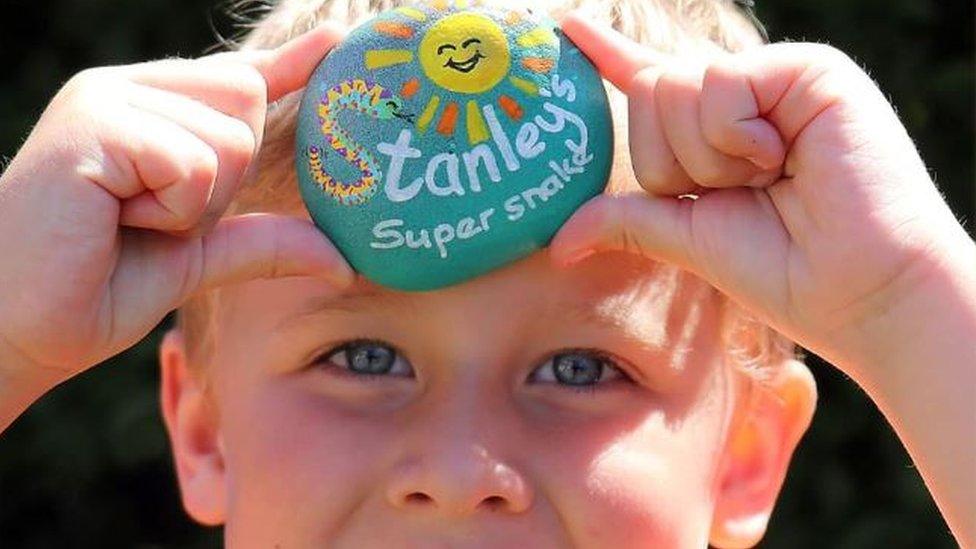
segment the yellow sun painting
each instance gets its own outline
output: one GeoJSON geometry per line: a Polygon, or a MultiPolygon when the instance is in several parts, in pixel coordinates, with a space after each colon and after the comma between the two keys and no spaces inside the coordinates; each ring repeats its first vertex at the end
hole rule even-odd
{"type": "Polygon", "coordinates": [[[377,79],[389,80],[383,72],[392,73],[402,79],[394,86],[404,100],[416,102],[416,130],[423,135],[430,127],[445,137],[454,136],[462,116],[469,144],[473,145],[489,139],[490,134],[482,113],[481,103],[494,102],[514,122],[523,118],[525,109],[517,96],[537,97],[549,81],[549,73],[555,68],[559,45],[554,22],[539,23],[540,19],[523,10],[491,8],[480,0],[433,0],[429,2],[399,8],[372,24],[372,30],[384,37],[384,45],[402,41],[404,46],[367,49],[363,59],[366,69],[376,72],[377,79]]]}

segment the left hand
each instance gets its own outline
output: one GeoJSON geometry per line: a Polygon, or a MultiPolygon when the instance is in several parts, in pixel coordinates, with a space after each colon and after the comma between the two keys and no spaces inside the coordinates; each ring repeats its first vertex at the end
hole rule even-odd
{"type": "Polygon", "coordinates": [[[595,251],[621,249],[672,262],[689,269],[748,308],[775,329],[836,364],[858,363],[864,350],[884,343],[875,339],[885,332],[873,324],[879,316],[897,315],[902,301],[941,280],[946,269],[964,269],[976,250],[935,187],[910,137],[877,86],[848,56],[827,45],[803,43],[781,43],[761,46],[703,63],[656,52],[574,13],[565,18],[561,27],[629,101],[629,141],[634,174],[646,193],[594,197],[569,219],[550,244],[550,256],[565,266],[595,251]]]}

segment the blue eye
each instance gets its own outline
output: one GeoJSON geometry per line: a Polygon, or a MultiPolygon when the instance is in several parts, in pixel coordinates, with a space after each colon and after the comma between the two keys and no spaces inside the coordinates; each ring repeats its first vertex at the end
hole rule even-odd
{"type": "MultiPolygon", "coordinates": [[[[609,355],[598,350],[580,349],[570,349],[555,354],[530,374],[530,381],[556,384],[577,392],[594,393],[599,385],[616,380],[630,380],[629,376],[623,373],[609,355]]],[[[413,377],[413,369],[394,347],[381,342],[370,340],[355,340],[343,344],[323,354],[317,363],[334,370],[339,374],[365,380],[378,379],[385,377],[413,377]]]]}
{"type": "Polygon", "coordinates": [[[365,340],[358,340],[346,343],[339,347],[328,352],[324,356],[325,361],[330,365],[353,375],[368,378],[376,377],[409,376],[412,372],[410,366],[393,347],[380,342],[365,340]],[[406,374],[400,373],[406,368],[406,374]]]}
{"type": "Polygon", "coordinates": [[[554,382],[578,392],[594,392],[600,383],[616,379],[629,379],[617,366],[612,359],[604,353],[594,350],[581,349],[565,351],[555,354],[532,373],[531,381],[554,382]]]}

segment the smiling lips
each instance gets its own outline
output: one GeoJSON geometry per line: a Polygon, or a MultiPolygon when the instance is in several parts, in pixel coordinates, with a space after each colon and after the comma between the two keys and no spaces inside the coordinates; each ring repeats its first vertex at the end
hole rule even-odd
{"type": "Polygon", "coordinates": [[[444,67],[449,67],[460,72],[465,73],[471,72],[476,67],[480,60],[486,57],[479,52],[477,52],[467,60],[459,62],[452,59],[451,57],[444,65],[444,67]]]}

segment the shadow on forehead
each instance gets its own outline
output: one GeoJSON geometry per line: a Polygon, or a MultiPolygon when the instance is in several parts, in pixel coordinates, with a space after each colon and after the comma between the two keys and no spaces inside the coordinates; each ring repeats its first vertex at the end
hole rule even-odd
{"type": "Polygon", "coordinates": [[[715,290],[696,277],[671,265],[620,252],[608,252],[592,256],[571,268],[561,269],[550,264],[546,252],[542,250],[511,264],[462,283],[425,292],[406,292],[384,287],[359,276],[355,284],[341,296],[323,297],[309,304],[309,309],[330,309],[351,312],[376,311],[386,309],[409,311],[428,306],[480,304],[486,306],[513,307],[519,309],[574,309],[588,311],[606,317],[622,317],[639,311],[647,313],[663,326],[678,301],[687,306],[715,296],[715,290]]]}

